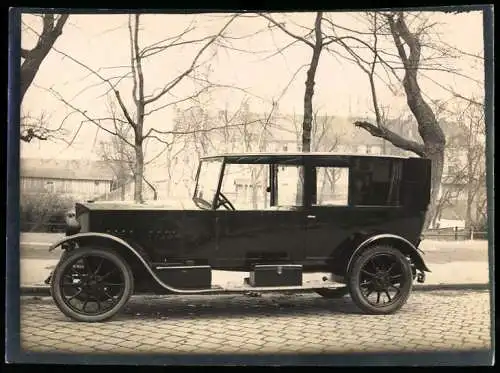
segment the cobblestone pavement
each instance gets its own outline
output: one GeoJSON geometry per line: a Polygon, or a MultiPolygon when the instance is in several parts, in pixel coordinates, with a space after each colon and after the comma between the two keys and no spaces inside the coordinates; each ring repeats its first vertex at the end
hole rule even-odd
{"type": "Polygon", "coordinates": [[[325,300],[315,294],[265,294],[259,297],[232,294],[212,296],[178,296],[160,297],[150,296],[134,297],[121,313],[106,323],[90,324],[70,321],[59,311],[49,297],[23,297],[21,301],[21,341],[23,350],[42,352],[151,353],[312,353],[452,350],[490,349],[490,297],[487,291],[462,292],[454,291],[415,292],[402,310],[398,314],[387,316],[362,315],[347,297],[337,300],[325,300]]]}

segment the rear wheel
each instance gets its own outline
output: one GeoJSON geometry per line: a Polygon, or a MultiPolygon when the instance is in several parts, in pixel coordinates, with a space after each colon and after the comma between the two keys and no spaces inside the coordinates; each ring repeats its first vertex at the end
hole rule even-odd
{"type": "Polygon", "coordinates": [[[97,248],[83,248],[71,251],[61,259],[55,269],[51,279],[51,291],[53,299],[60,310],[67,316],[77,321],[90,322],[99,322],[113,317],[128,301],[133,292],[133,276],[130,268],[126,261],[115,252],[97,248]]]}
{"type": "Polygon", "coordinates": [[[396,312],[405,304],[411,293],[413,278],[411,265],[408,259],[397,249],[387,246],[374,246],[361,253],[354,261],[351,269],[348,275],[348,286],[351,297],[356,305],[365,312],[371,314],[390,314],[396,312]]]}

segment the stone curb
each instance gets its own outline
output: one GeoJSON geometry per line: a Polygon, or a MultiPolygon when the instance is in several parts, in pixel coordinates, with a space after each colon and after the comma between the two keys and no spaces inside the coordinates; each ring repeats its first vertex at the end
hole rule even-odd
{"type": "MultiPolygon", "coordinates": [[[[413,291],[442,291],[446,290],[467,291],[490,290],[490,283],[474,283],[470,284],[466,283],[456,284],[431,284],[427,285],[421,284],[417,284],[413,285],[413,291]]],[[[50,296],[50,287],[41,285],[34,285],[30,286],[21,286],[20,295],[37,295],[50,296]]],[[[300,290],[295,293],[301,292],[300,290]]],[[[242,294],[244,293],[242,290],[242,294]]]]}
{"type": "Polygon", "coordinates": [[[428,291],[451,290],[490,290],[490,283],[458,283],[456,284],[427,284],[429,285],[421,284],[417,284],[413,285],[413,290],[418,291],[428,291]]]}

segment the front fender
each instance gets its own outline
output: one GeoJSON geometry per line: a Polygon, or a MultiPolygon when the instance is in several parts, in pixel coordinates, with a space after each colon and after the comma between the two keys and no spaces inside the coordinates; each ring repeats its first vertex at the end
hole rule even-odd
{"type": "Polygon", "coordinates": [[[348,262],[347,269],[347,273],[348,273],[357,254],[367,247],[376,243],[387,243],[402,251],[405,254],[409,255],[415,264],[416,268],[422,271],[431,272],[425,263],[423,257],[419,254],[419,249],[406,239],[400,236],[392,234],[378,234],[367,239],[357,246],[353,252],[348,262]]]}
{"type": "Polygon", "coordinates": [[[130,254],[143,265],[144,268],[155,282],[166,290],[167,290],[173,293],[194,294],[198,294],[209,293],[213,291],[213,288],[194,290],[188,290],[180,289],[170,286],[162,281],[152,269],[143,256],[128,242],[118,237],[104,233],[89,232],[85,233],[79,233],[74,235],[68,236],[63,239],[56,242],[49,247],[49,251],[53,251],[54,249],[67,243],[78,242],[87,239],[103,239],[112,241],[129,250],[130,254]]]}
{"type": "Polygon", "coordinates": [[[95,238],[108,239],[124,246],[135,253],[140,256],[137,252],[129,243],[122,239],[118,237],[109,234],[103,233],[88,232],[86,233],[80,233],[68,236],[60,240],[49,246],[48,252],[50,252],[66,243],[77,242],[84,238],[95,238]]]}

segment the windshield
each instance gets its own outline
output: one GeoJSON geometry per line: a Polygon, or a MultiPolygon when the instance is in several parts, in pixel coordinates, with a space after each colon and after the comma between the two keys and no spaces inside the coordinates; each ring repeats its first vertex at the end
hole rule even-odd
{"type": "Polygon", "coordinates": [[[223,161],[220,158],[215,160],[202,160],[196,184],[195,193],[193,199],[197,205],[203,205],[204,208],[211,208],[216,194],[223,161]]]}

